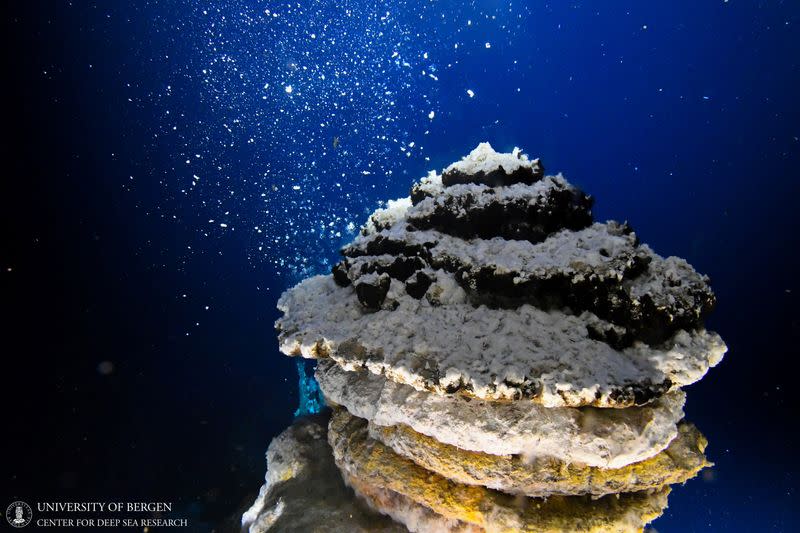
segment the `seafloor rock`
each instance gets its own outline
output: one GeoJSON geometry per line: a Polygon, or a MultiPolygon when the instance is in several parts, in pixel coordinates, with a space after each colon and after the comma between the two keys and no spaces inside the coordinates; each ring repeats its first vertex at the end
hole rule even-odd
{"type": "Polygon", "coordinates": [[[386,446],[368,436],[366,424],[363,420],[346,415],[331,418],[328,437],[333,450],[336,463],[345,474],[367,485],[398,493],[446,518],[476,525],[490,531],[562,532],[617,532],[640,531],[644,525],[661,514],[667,503],[668,487],[651,492],[646,491],[601,497],[596,499],[586,496],[552,496],[545,499],[514,496],[483,487],[459,484],[427,470],[394,452],[386,446]]]}
{"type": "Polygon", "coordinates": [[[726,348],[719,336],[704,330],[676,333],[669,341],[655,347],[639,342],[620,351],[592,336],[591,332],[613,329],[612,325],[587,312],[576,315],[560,311],[545,311],[526,304],[515,310],[475,307],[465,302],[464,292],[448,274],[438,270],[425,298],[419,300],[408,296],[402,283],[393,279],[387,297],[390,307],[372,312],[365,310],[349,287],[339,287],[330,276],[313,276],[283,294],[278,303],[285,316],[277,322],[281,351],[287,355],[333,359],[346,369],[366,369],[395,381],[439,393],[458,393],[490,400],[530,399],[549,407],[592,405],[602,407],[625,407],[644,404],[670,391],[697,381],[723,358],[726,348]]]}
{"type": "Polygon", "coordinates": [[[374,512],[356,498],[350,489],[345,486],[340,473],[334,463],[332,452],[327,440],[327,415],[301,418],[272,441],[267,452],[268,468],[265,481],[254,504],[242,517],[242,532],[261,533],[268,531],[295,532],[365,533],[371,532],[399,533],[407,529],[382,515],[374,512]]]}
{"type": "Polygon", "coordinates": [[[493,402],[469,398],[462,395],[440,395],[415,389],[367,372],[347,372],[331,360],[320,360],[315,376],[328,403],[344,406],[352,414],[382,426],[405,425],[420,433],[465,450],[498,455],[522,454],[528,459],[544,457],[564,462],[616,468],[652,457],[667,447],[677,434],[676,424],[683,416],[684,393],[679,391],[668,394],[645,406],[626,409],[568,408],[547,408],[531,402],[493,402]]]}
{"type": "Polygon", "coordinates": [[[369,435],[422,467],[459,483],[484,486],[510,493],[538,497],[590,494],[594,496],[656,489],[669,484],[682,483],[696,476],[700,470],[711,465],[703,454],[707,441],[694,426],[683,422],[679,427],[679,434],[664,451],[649,459],[619,468],[604,469],[545,458],[531,459],[517,455],[499,456],[467,451],[418,433],[403,425],[386,427],[369,423],[369,435]]]}

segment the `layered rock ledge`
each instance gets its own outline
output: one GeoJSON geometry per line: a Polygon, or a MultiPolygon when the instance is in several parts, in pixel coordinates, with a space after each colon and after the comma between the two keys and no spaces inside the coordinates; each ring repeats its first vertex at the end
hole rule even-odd
{"type": "Polygon", "coordinates": [[[711,466],[703,454],[707,441],[691,424],[681,423],[678,435],[665,450],[648,459],[619,468],[600,468],[562,461],[549,457],[530,458],[518,455],[500,456],[467,451],[455,446],[442,443],[433,438],[417,433],[407,426],[399,425],[386,427],[368,423],[370,437],[390,447],[394,452],[411,460],[426,469],[458,483],[483,486],[509,493],[537,497],[548,497],[552,495],[578,495],[589,494],[595,496],[658,489],[666,485],[682,483],[696,476],[701,469],[711,466]]]}
{"type": "Polygon", "coordinates": [[[284,294],[278,304],[284,315],[277,323],[282,351],[288,355],[332,359],[348,370],[364,369],[415,388],[442,394],[458,393],[487,400],[532,400],[548,407],[570,406],[625,407],[644,404],[699,379],[722,358],[727,348],[717,334],[704,330],[703,321],[716,302],[707,280],[681,258],[660,256],[642,243],[627,224],[592,222],[590,198],[560,176],[545,176],[541,164],[516,151],[501,155],[484,143],[439,175],[433,172],[412,187],[411,197],[390,202],[375,212],[353,242],[342,249],[343,258],[329,276],[310,278],[284,294]]]}
{"type": "Polygon", "coordinates": [[[697,381],[721,359],[727,349],[718,335],[701,329],[692,333],[681,331],[657,347],[640,342],[621,350],[593,337],[593,331],[614,330],[612,325],[587,312],[576,315],[560,311],[545,311],[526,304],[514,310],[468,305],[464,293],[449,274],[439,271],[423,300],[408,296],[402,284],[392,278],[387,296],[395,306],[371,312],[359,303],[351,288],[338,286],[328,275],[309,278],[284,294],[277,303],[285,316],[277,322],[281,351],[287,355],[332,359],[348,370],[367,370],[415,388],[443,394],[459,393],[487,400],[532,400],[548,407],[578,406],[619,407],[643,405],[670,391],[697,381]]]}
{"type": "Polygon", "coordinates": [[[665,449],[677,434],[677,423],[683,416],[684,393],[680,391],[669,394],[646,406],[623,409],[573,408],[547,408],[531,402],[493,402],[456,395],[443,396],[403,385],[368,372],[347,372],[331,360],[320,360],[315,376],[328,403],[345,407],[352,414],[381,426],[405,425],[422,434],[464,450],[495,455],[523,455],[529,460],[545,457],[568,463],[576,463],[607,468],[616,468],[652,457],[665,449]]]}
{"type": "Polygon", "coordinates": [[[652,492],[636,492],[593,499],[587,496],[551,496],[545,499],[522,498],[483,487],[459,484],[438,475],[395,453],[388,447],[370,438],[364,421],[346,414],[331,418],[328,436],[336,462],[346,475],[367,484],[389,490],[430,509],[445,518],[475,525],[489,531],[558,532],[570,531],[577,532],[638,532],[647,523],[660,515],[667,504],[668,486],[652,492]]]}
{"type": "Polygon", "coordinates": [[[326,429],[317,422],[300,422],[270,445],[268,479],[256,504],[244,517],[252,533],[306,527],[317,530],[391,531],[392,524],[374,514],[375,510],[409,531],[637,532],[664,511],[671,485],[684,483],[712,464],[705,458],[706,438],[682,417],[686,396],[681,388],[697,381],[722,360],[727,348],[718,334],[706,330],[703,322],[716,303],[707,278],[680,257],[663,257],[644,244],[628,224],[592,220],[593,199],[560,175],[547,176],[541,163],[517,150],[500,154],[483,142],[465,158],[412,184],[409,197],[391,201],[373,213],[328,275],[311,277],[284,293],[277,304],[283,315],[276,323],[282,353],[317,360],[316,381],[333,413],[326,429]]]}
{"type": "Polygon", "coordinates": [[[390,517],[400,524],[404,525],[409,532],[430,533],[484,533],[486,530],[476,525],[466,523],[456,519],[449,519],[436,513],[427,507],[394,491],[369,484],[345,472],[341,472],[344,480],[369,507],[380,513],[390,517]]]}

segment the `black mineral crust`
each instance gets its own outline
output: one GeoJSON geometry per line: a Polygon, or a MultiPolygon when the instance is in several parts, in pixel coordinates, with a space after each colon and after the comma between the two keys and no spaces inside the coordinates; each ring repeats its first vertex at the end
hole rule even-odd
{"type": "Polygon", "coordinates": [[[382,274],[370,280],[359,281],[355,283],[356,294],[359,301],[363,306],[369,309],[378,309],[384,301],[390,287],[391,278],[388,275],[382,274]]]}
{"type": "Polygon", "coordinates": [[[502,186],[506,186],[519,183],[530,185],[540,180],[544,177],[544,168],[539,159],[531,160],[531,167],[520,167],[510,173],[506,173],[505,169],[501,166],[487,173],[480,171],[474,174],[468,174],[461,171],[453,169],[444,171],[442,175],[442,182],[444,186],[449,186],[459,184],[480,184],[487,185],[491,187],[502,186]]]}
{"type": "MultiPolygon", "coordinates": [[[[429,229],[466,240],[473,238],[542,241],[560,231],[579,231],[592,224],[592,198],[562,180],[526,204],[515,200],[498,202],[495,188],[517,183],[534,183],[543,179],[543,168],[537,159],[533,168],[523,168],[512,174],[498,171],[470,176],[457,172],[445,172],[440,198],[430,196],[436,189],[415,184],[412,190],[412,205],[433,198],[435,206],[426,217],[410,208],[406,218],[396,222],[403,231],[392,228],[391,238],[380,231],[391,228],[373,223],[378,230],[341,249],[344,259],[333,267],[333,277],[340,286],[353,284],[359,300],[365,308],[375,310],[383,305],[392,278],[402,283],[410,297],[421,299],[435,280],[435,270],[448,271],[466,292],[472,304],[513,310],[526,303],[544,310],[557,310],[577,314],[587,311],[610,323],[611,328],[589,327],[587,333],[590,338],[607,343],[616,349],[624,349],[638,340],[654,346],[663,343],[681,329],[692,331],[703,327],[703,320],[714,307],[715,298],[705,278],[684,263],[682,275],[667,279],[670,266],[646,247],[641,246],[629,225],[611,222],[606,225],[609,234],[628,237],[629,246],[612,252],[602,249],[595,252],[608,259],[606,270],[600,271],[550,268],[536,274],[503,271],[490,265],[476,266],[457,256],[435,255],[430,251],[437,245],[435,234],[418,242],[407,242],[402,235],[429,229]],[[490,186],[479,193],[447,194],[448,186],[459,183],[476,183],[490,186]],[[479,201],[475,194],[485,195],[479,201]]],[[[619,394],[637,402],[650,393],[645,390],[620,390],[619,394]]],[[[656,384],[649,388],[656,394],[664,385],[656,384]]]]}
{"type": "Polygon", "coordinates": [[[552,185],[538,201],[534,202],[527,198],[517,198],[507,202],[499,199],[494,188],[486,189],[482,194],[484,202],[479,202],[474,192],[457,195],[447,195],[442,202],[436,202],[432,213],[423,217],[412,210],[408,216],[408,222],[414,230],[432,229],[464,239],[500,237],[511,240],[527,240],[533,243],[541,242],[554,232],[564,229],[579,230],[591,225],[593,199],[576,188],[562,186],[554,181],[552,185]]]}

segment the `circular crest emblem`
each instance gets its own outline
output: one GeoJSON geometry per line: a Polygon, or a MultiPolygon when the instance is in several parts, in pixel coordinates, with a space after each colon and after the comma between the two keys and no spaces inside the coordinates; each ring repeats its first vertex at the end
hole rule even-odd
{"type": "Polygon", "coordinates": [[[32,519],[32,509],[28,504],[22,501],[15,501],[8,506],[5,515],[8,522],[12,527],[19,528],[27,526],[32,519]]]}

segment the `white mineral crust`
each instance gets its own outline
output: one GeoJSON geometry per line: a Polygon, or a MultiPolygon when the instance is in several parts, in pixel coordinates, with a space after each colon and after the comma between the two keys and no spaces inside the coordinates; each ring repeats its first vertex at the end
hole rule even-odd
{"type": "Polygon", "coordinates": [[[352,414],[382,426],[405,424],[418,432],[462,449],[496,455],[523,455],[530,459],[541,457],[552,457],[568,463],[579,463],[606,468],[617,468],[652,457],[667,447],[677,434],[676,424],[683,416],[684,393],[679,391],[668,394],[648,406],[623,409],[574,408],[547,408],[529,401],[495,402],[467,398],[461,395],[441,395],[417,390],[366,372],[347,372],[333,362],[324,360],[319,362],[316,378],[327,400],[344,407],[352,414]]]}
{"type": "Polygon", "coordinates": [[[461,160],[450,165],[446,168],[444,172],[453,171],[457,171],[465,174],[472,175],[482,172],[487,174],[498,169],[502,168],[506,174],[510,174],[520,168],[531,168],[534,164],[538,163],[538,159],[533,160],[529,160],[527,155],[523,154],[519,148],[514,148],[511,153],[502,153],[496,152],[488,142],[482,142],[465,157],[461,160]]]}
{"type": "Polygon", "coordinates": [[[547,407],[591,405],[617,407],[614,393],[627,386],[671,380],[673,389],[695,382],[722,359],[727,348],[717,334],[701,330],[691,333],[681,330],[662,346],[652,347],[640,342],[620,351],[603,342],[589,339],[587,325],[612,326],[587,311],[577,316],[558,311],[544,311],[526,304],[513,310],[474,307],[465,302],[465,296],[450,274],[436,270],[437,281],[429,288],[426,297],[418,300],[407,295],[402,284],[393,279],[387,300],[395,307],[371,312],[362,307],[350,287],[339,287],[330,276],[312,276],[284,293],[277,305],[284,315],[278,322],[280,350],[287,355],[311,358],[330,357],[347,369],[366,369],[417,389],[443,393],[457,388],[477,398],[495,400],[519,398],[521,390],[536,386],[535,400],[547,407]],[[434,298],[437,293],[447,298],[434,298]]]}

